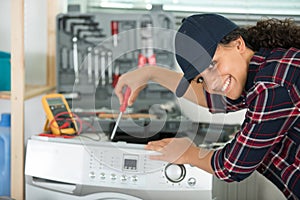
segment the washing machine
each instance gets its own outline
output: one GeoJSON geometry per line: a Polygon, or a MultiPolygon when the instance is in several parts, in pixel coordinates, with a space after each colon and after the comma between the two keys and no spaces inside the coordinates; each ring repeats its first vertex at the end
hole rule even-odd
{"type": "Polygon", "coordinates": [[[92,200],[161,200],[168,199],[177,200],[208,200],[212,199],[212,175],[200,169],[190,165],[180,165],[149,159],[149,155],[157,153],[156,152],[144,150],[144,145],[122,142],[109,142],[102,139],[98,141],[79,136],[71,139],[57,138],[52,138],[40,136],[32,136],[28,141],[26,151],[25,171],[26,183],[26,200],[92,200]]]}

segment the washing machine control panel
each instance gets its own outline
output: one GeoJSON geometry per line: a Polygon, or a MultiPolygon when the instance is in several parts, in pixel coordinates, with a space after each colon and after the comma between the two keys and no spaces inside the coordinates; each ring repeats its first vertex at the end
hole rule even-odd
{"type": "Polygon", "coordinates": [[[104,188],[130,190],[165,191],[180,191],[184,190],[203,191],[211,191],[212,185],[212,175],[196,167],[188,165],[179,165],[161,161],[148,159],[150,155],[157,154],[157,152],[144,150],[144,145],[113,142],[85,142],[81,140],[63,139],[37,137],[28,141],[27,147],[26,170],[25,169],[26,176],[38,177],[44,180],[49,180],[61,183],[71,183],[75,185],[81,185],[85,187],[104,188]]]}
{"type": "Polygon", "coordinates": [[[187,188],[193,189],[198,188],[203,188],[208,183],[202,180],[211,180],[211,175],[198,168],[188,165],[180,165],[149,159],[149,155],[153,154],[157,154],[157,152],[145,151],[143,145],[131,144],[123,144],[113,143],[109,146],[90,146],[86,148],[88,160],[88,164],[86,166],[86,180],[87,184],[115,187],[134,187],[138,186],[152,190],[166,188],[170,189],[187,188]]]}

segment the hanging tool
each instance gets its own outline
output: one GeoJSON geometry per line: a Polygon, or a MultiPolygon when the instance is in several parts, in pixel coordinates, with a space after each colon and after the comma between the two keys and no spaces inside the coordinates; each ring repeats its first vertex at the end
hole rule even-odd
{"type": "Polygon", "coordinates": [[[119,65],[121,64],[116,64],[115,70],[112,78],[112,86],[114,89],[116,85],[120,76],[119,70],[120,72],[119,67],[120,69],[119,65]]]}
{"type": "Polygon", "coordinates": [[[106,57],[105,59],[106,55],[106,53],[103,49],[100,54],[100,62],[101,78],[101,85],[104,87],[106,84],[106,57]]]}
{"type": "Polygon", "coordinates": [[[119,22],[117,21],[111,21],[111,32],[113,39],[113,46],[116,47],[117,47],[118,43],[118,32],[119,32],[118,28],[119,22]]]}
{"type": "Polygon", "coordinates": [[[94,79],[95,83],[95,88],[97,88],[99,81],[99,51],[98,49],[94,49],[94,75],[95,81],[94,79]]]}
{"type": "Polygon", "coordinates": [[[74,69],[75,79],[75,83],[78,84],[79,82],[79,68],[78,64],[79,66],[78,61],[78,48],[77,44],[78,40],[76,36],[75,35],[72,39],[73,45],[73,61],[74,69]]]}
{"type": "Polygon", "coordinates": [[[67,70],[68,66],[68,59],[69,59],[68,57],[69,53],[67,48],[63,46],[61,49],[61,54],[60,52],[61,60],[60,65],[62,69],[67,70]]]}
{"type": "Polygon", "coordinates": [[[148,20],[143,21],[141,24],[141,28],[140,32],[141,38],[141,46],[142,44],[141,52],[138,57],[138,68],[144,67],[147,63],[150,65],[156,65],[156,55],[154,54],[153,43],[153,35],[152,30],[153,32],[153,26],[152,21],[148,19],[148,20]]]}
{"type": "Polygon", "coordinates": [[[88,69],[87,68],[88,72],[88,83],[92,83],[92,48],[91,46],[87,48],[87,67],[88,69]]]}
{"type": "Polygon", "coordinates": [[[111,84],[112,84],[113,80],[113,66],[112,68],[113,64],[113,60],[112,62],[113,58],[112,55],[112,51],[108,51],[107,53],[107,57],[108,71],[108,83],[111,84]]]}
{"type": "Polygon", "coordinates": [[[115,125],[110,138],[112,141],[114,137],[118,126],[123,113],[124,113],[126,109],[128,104],[128,100],[131,93],[131,89],[128,87],[127,87],[125,92],[123,101],[121,106],[120,107],[120,112],[115,125]]]}

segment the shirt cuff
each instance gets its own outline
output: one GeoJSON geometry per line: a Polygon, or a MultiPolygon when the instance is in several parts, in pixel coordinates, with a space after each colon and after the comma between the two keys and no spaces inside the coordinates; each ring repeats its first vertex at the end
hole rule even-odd
{"type": "Polygon", "coordinates": [[[220,163],[223,163],[222,149],[217,149],[219,150],[215,150],[212,156],[211,161],[211,165],[214,172],[214,173],[218,179],[223,180],[227,182],[232,182],[235,180],[232,180],[230,174],[226,173],[226,172],[220,163]]]}

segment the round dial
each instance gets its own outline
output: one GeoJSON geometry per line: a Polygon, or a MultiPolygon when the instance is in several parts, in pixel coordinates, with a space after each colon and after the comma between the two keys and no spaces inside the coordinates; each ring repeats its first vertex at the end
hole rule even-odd
{"type": "Polygon", "coordinates": [[[184,178],[186,173],[186,169],[185,169],[184,165],[172,164],[168,164],[165,168],[165,175],[168,180],[175,183],[182,181],[184,178]]]}

